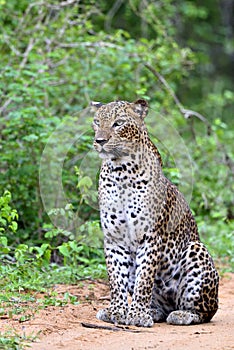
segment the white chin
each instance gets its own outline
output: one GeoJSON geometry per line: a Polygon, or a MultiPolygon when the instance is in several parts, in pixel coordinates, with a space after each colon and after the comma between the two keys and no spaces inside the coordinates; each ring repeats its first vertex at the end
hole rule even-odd
{"type": "Polygon", "coordinates": [[[100,152],[99,155],[100,158],[103,159],[110,159],[114,156],[112,154],[108,153],[104,153],[100,152]]]}

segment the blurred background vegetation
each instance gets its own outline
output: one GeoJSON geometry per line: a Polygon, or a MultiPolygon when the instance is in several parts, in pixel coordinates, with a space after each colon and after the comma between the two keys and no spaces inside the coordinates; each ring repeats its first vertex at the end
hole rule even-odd
{"type": "MultiPolygon", "coordinates": [[[[187,187],[179,171],[183,168],[183,156],[178,170],[172,155],[163,143],[168,136],[164,129],[160,135],[160,120],[166,120],[182,139],[193,164],[193,182],[191,206],[198,223],[202,239],[206,244],[221,269],[233,269],[233,234],[234,230],[233,161],[234,52],[233,25],[234,3],[229,0],[154,0],[114,0],[88,1],[70,0],[58,1],[0,0],[0,55],[1,59],[0,76],[1,101],[0,106],[0,150],[1,154],[0,177],[0,244],[2,285],[14,288],[36,288],[47,280],[70,281],[84,275],[103,276],[105,269],[103,265],[102,236],[99,224],[99,214],[95,206],[89,204],[96,201],[96,181],[98,168],[81,170],[82,160],[89,154],[91,164],[97,157],[92,151],[93,134],[91,128],[92,115],[86,110],[86,115],[82,114],[92,100],[107,102],[117,99],[134,100],[140,96],[150,102],[151,111],[148,121],[152,137],[163,156],[166,175],[179,186],[187,187]],[[39,177],[40,164],[43,151],[50,137],[60,125],[69,125],[72,139],[79,135],[79,139],[72,143],[63,162],[62,181],[68,204],[63,207],[59,206],[57,193],[48,192],[52,202],[49,216],[43,205],[39,177]],[[57,216],[57,222],[66,221],[65,227],[54,226],[57,216]],[[38,276],[37,270],[46,271],[46,278],[38,276]]],[[[62,137],[53,144],[62,152],[62,137]]],[[[171,138],[171,144],[173,148],[178,140],[171,138]]]]}

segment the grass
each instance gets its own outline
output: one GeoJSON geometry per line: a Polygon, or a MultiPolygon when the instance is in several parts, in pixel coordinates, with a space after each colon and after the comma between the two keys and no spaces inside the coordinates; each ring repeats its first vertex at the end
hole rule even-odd
{"type": "Polygon", "coordinates": [[[219,270],[220,274],[227,272],[234,272],[234,220],[230,221],[227,223],[221,220],[218,220],[214,223],[206,223],[203,221],[198,222],[198,226],[200,234],[201,239],[204,243],[208,249],[216,264],[219,270]]]}
{"type": "MultiPolygon", "coordinates": [[[[63,307],[69,304],[75,305],[79,303],[77,297],[67,292],[63,293],[59,293],[48,287],[41,286],[41,290],[39,293],[34,290],[23,291],[19,292],[6,290],[0,294],[0,320],[17,321],[17,324],[22,324],[23,327],[24,322],[34,318],[35,314],[44,309],[50,306],[57,307],[63,307]]],[[[36,341],[40,333],[27,335],[21,331],[17,331],[12,328],[7,329],[7,330],[0,332],[0,349],[9,350],[22,350],[30,347],[30,343],[36,341]]]]}
{"type": "MultiPolygon", "coordinates": [[[[106,277],[106,269],[103,256],[100,256],[100,259],[92,260],[90,265],[83,265],[78,262],[74,268],[74,264],[70,265],[61,266],[54,264],[49,264],[40,259],[15,261],[14,263],[6,258],[1,260],[0,271],[0,320],[15,320],[21,324],[33,318],[36,313],[40,310],[50,306],[61,307],[70,304],[74,305],[78,303],[77,297],[67,292],[61,294],[53,290],[52,287],[57,284],[76,284],[85,279],[94,279],[106,277]]],[[[39,334],[26,335],[13,329],[0,332],[0,349],[9,350],[20,350],[25,349],[30,346],[30,343],[36,340],[39,334]]]]}
{"type": "Polygon", "coordinates": [[[21,335],[20,335],[13,331],[7,331],[5,332],[0,332],[0,349],[9,350],[23,350],[30,347],[30,343],[35,341],[38,337],[39,333],[35,335],[33,334],[26,336],[25,334],[21,335]]]}

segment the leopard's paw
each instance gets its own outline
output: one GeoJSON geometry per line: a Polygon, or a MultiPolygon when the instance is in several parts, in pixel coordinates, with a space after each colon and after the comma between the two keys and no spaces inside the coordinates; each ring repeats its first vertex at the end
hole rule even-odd
{"type": "Polygon", "coordinates": [[[186,325],[202,323],[201,322],[199,315],[196,314],[189,311],[177,310],[170,313],[166,320],[168,324],[181,325],[186,325]]]}
{"type": "Polygon", "coordinates": [[[130,309],[127,316],[126,320],[126,324],[129,325],[133,325],[141,327],[152,327],[154,323],[153,319],[149,311],[142,310],[138,308],[136,310],[136,308],[134,309],[130,309]]]}
{"type": "Polygon", "coordinates": [[[99,310],[96,316],[97,318],[98,319],[107,322],[117,324],[125,324],[126,320],[127,312],[127,308],[123,307],[122,308],[114,307],[113,306],[111,307],[99,310]]]}

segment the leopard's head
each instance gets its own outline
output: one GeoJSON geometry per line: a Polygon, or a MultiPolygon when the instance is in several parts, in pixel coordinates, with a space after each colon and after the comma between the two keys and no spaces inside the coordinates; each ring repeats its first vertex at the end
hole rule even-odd
{"type": "Polygon", "coordinates": [[[117,159],[129,155],[140,141],[145,130],[144,119],[147,114],[148,108],[148,103],[144,100],[140,99],[132,103],[124,101],[119,101],[111,102],[107,104],[103,104],[99,102],[91,102],[92,108],[96,111],[93,122],[93,128],[95,132],[94,146],[101,158],[117,159]]]}

